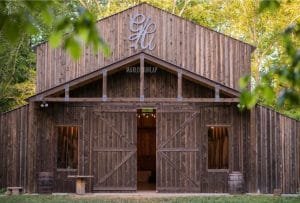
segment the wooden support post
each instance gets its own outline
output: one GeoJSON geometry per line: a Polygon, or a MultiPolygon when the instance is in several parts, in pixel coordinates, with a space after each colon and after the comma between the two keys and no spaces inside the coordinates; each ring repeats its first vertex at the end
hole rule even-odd
{"type": "Polygon", "coordinates": [[[35,103],[33,102],[29,102],[28,107],[28,136],[27,145],[30,147],[27,147],[27,167],[28,167],[26,176],[27,178],[27,182],[25,183],[27,186],[27,192],[32,193],[37,191],[36,188],[36,139],[36,128],[37,124],[36,122],[35,103]]]}
{"type": "Polygon", "coordinates": [[[64,90],[65,88],[65,101],[69,101],[69,84],[66,84],[64,90]]]}
{"type": "Polygon", "coordinates": [[[219,101],[220,99],[220,86],[219,85],[215,85],[215,101],[219,101]]]}
{"type": "Polygon", "coordinates": [[[177,75],[178,79],[177,86],[177,99],[178,101],[182,101],[182,70],[178,70],[177,75]]]}
{"type": "Polygon", "coordinates": [[[85,184],[86,184],[84,179],[82,178],[78,178],[76,181],[76,194],[80,195],[84,195],[85,193],[85,184]]]}
{"type": "Polygon", "coordinates": [[[250,163],[249,185],[249,192],[254,193],[256,193],[259,188],[258,187],[257,168],[257,148],[256,121],[256,111],[257,105],[250,110],[250,155],[249,159],[250,163]]]}
{"type": "Polygon", "coordinates": [[[140,59],[140,101],[144,101],[144,68],[145,70],[144,63],[144,54],[141,54],[140,59]]]}
{"type": "Polygon", "coordinates": [[[103,74],[102,83],[103,81],[102,86],[102,97],[103,101],[106,101],[107,99],[107,70],[103,70],[103,74]]]}

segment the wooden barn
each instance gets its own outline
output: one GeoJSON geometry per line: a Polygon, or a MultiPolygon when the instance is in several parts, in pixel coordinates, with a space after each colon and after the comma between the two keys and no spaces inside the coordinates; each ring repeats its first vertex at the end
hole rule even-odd
{"type": "Polygon", "coordinates": [[[25,192],[34,193],[40,191],[42,175],[48,174],[53,182],[52,192],[75,192],[76,176],[86,180],[86,192],[151,190],[161,192],[225,193],[229,191],[228,176],[234,172],[239,172],[244,177],[244,192],[255,193],[272,193],[276,190],[280,190],[284,193],[297,193],[300,187],[300,123],[263,106],[257,106],[251,111],[239,111],[237,106],[240,94],[238,84],[239,78],[250,73],[251,54],[255,48],[248,44],[189,21],[147,4],[143,3],[101,20],[97,23],[101,34],[110,46],[112,53],[107,59],[100,52],[95,55],[90,47],[85,47],[83,55],[78,61],[73,61],[61,48],[51,49],[48,42],[37,45],[37,94],[27,99],[29,104],[0,115],[0,188],[11,187],[22,187],[25,192]]]}

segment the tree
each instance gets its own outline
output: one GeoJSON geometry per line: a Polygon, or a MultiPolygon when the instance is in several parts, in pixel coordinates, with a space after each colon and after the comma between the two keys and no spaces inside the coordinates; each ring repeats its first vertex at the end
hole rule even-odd
{"type": "Polygon", "coordinates": [[[300,119],[300,38],[300,17],[299,12],[300,6],[296,1],[286,2],[280,2],[276,0],[264,0],[260,2],[259,13],[258,15],[268,15],[271,22],[275,21],[278,13],[283,13],[287,16],[287,11],[291,18],[281,17],[287,20],[283,27],[277,26],[277,32],[273,32],[272,45],[273,47],[266,49],[264,52],[271,51],[269,55],[270,57],[261,64],[262,71],[259,78],[252,87],[251,91],[247,90],[247,86],[251,81],[251,77],[247,76],[241,79],[241,86],[242,90],[241,101],[241,107],[251,108],[258,102],[265,103],[274,107],[278,110],[284,111],[287,114],[296,118],[300,119]],[[293,15],[289,14],[295,9],[293,15]],[[273,15],[275,11],[277,15],[273,15]]]}
{"type": "Polygon", "coordinates": [[[35,55],[32,50],[33,46],[45,40],[49,39],[50,43],[52,47],[63,46],[70,55],[75,59],[79,58],[81,54],[81,45],[84,44],[93,46],[95,51],[101,49],[106,56],[109,55],[109,48],[98,33],[96,26],[96,19],[94,15],[82,7],[80,3],[75,1],[61,1],[57,0],[47,1],[37,1],[23,0],[21,1],[0,1],[0,55],[1,59],[0,64],[0,111],[5,111],[25,103],[24,99],[35,93],[35,55]]]}

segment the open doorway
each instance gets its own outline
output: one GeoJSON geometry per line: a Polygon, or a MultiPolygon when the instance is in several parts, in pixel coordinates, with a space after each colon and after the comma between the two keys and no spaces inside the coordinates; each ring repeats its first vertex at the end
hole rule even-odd
{"type": "Polygon", "coordinates": [[[156,190],[156,113],[155,109],[149,108],[139,109],[137,111],[137,190],[156,190]]]}

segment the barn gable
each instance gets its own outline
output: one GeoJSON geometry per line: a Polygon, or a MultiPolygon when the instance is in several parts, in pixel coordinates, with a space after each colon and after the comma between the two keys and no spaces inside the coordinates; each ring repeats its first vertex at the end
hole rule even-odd
{"type": "Polygon", "coordinates": [[[189,71],[144,52],[141,52],[131,57],[90,73],[73,80],[65,83],[43,92],[29,98],[29,101],[83,101],[110,101],[109,99],[125,98],[139,101],[141,96],[146,100],[156,100],[168,98],[173,101],[181,100],[185,98],[215,98],[207,101],[214,101],[217,93],[218,102],[236,102],[240,92],[230,88],[189,71]],[[140,74],[141,60],[143,64],[144,74],[140,74]],[[143,77],[142,87],[140,86],[143,77]],[[140,93],[141,89],[143,89],[143,93],[140,93]],[[224,98],[234,98],[227,100],[224,98]]]}
{"type": "Polygon", "coordinates": [[[37,93],[41,92],[77,78],[132,56],[142,51],[167,62],[199,75],[215,81],[225,86],[238,90],[238,79],[244,75],[250,73],[250,57],[253,47],[250,45],[191,22],[155,7],[144,3],[103,19],[98,22],[98,27],[101,35],[110,46],[112,53],[110,57],[106,58],[101,53],[93,54],[92,49],[86,46],[84,52],[80,60],[74,62],[61,48],[51,49],[48,43],[43,43],[37,47],[37,93]],[[145,34],[138,34],[142,24],[146,30],[145,34]],[[143,23],[138,25],[136,21],[144,19],[143,23]]]}
{"type": "MultiPolygon", "coordinates": [[[[119,69],[111,74],[108,74],[107,79],[107,97],[110,98],[138,98],[140,91],[140,80],[139,69],[135,66],[129,66],[123,69],[119,69]]],[[[145,66],[150,69],[145,74],[145,98],[177,98],[177,75],[163,69],[152,66],[146,63],[145,66]]],[[[206,86],[197,83],[187,78],[183,77],[182,80],[182,98],[215,98],[215,93],[214,88],[210,88],[206,86]]],[[[69,90],[69,98],[98,98],[102,97],[103,82],[101,77],[97,79],[69,90]]],[[[229,96],[221,92],[220,94],[220,98],[225,98],[229,96]]],[[[65,97],[65,92],[56,95],[60,97],[65,97]]]]}

